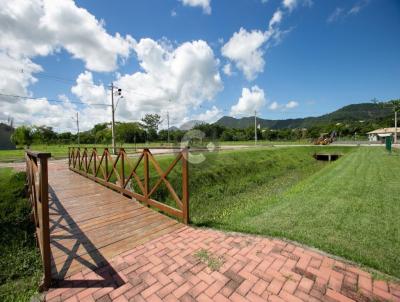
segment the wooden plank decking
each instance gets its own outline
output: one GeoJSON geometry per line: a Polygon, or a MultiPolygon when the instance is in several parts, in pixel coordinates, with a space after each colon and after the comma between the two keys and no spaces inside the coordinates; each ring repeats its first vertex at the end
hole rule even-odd
{"type": "Polygon", "coordinates": [[[49,167],[49,183],[50,231],[52,262],[52,278],[57,279],[64,279],[73,274],[86,268],[94,270],[107,265],[110,259],[136,246],[185,226],[184,225],[137,202],[69,170],[66,163],[51,163],[49,167]]]}

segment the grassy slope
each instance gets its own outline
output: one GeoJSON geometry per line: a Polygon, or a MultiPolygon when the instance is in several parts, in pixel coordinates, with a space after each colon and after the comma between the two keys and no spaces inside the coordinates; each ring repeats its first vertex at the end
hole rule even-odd
{"type": "MultiPolygon", "coordinates": [[[[324,250],[358,262],[395,276],[400,277],[400,176],[398,172],[400,167],[400,159],[399,152],[389,156],[383,148],[359,148],[356,152],[352,152],[343,158],[293,186],[276,194],[262,196],[255,194],[256,202],[252,202],[244,211],[240,210],[234,212],[220,223],[220,227],[226,229],[268,235],[286,237],[324,250]]],[[[248,202],[247,197],[241,198],[243,204],[248,202]]],[[[285,188],[288,182],[284,182],[285,188]]]]}
{"type": "Polygon", "coordinates": [[[25,173],[15,173],[10,169],[0,169],[0,256],[0,301],[29,301],[30,297],[36,293],[41,273],[41,266],[39,253],[35,246],[33,234],[34,230],[34,224],[29,220],[30,207],[25,197],[24,189],[25,177],[25,173]]]}
{"type": "Polygon", "coordinates": [[[298,147],[296,148],[267,148],[255,150],[244,150],[209,154],[206,161],[199,165],[190,165],[190,182],[191,198],[190,202],[191,218],[194,223],[213,227],[226,224],[225,218],[229,221],[234,213],[243,211],[248,207],[259,202],[259,198],[271,194],[275,194],[324,167],[326,163],[315,161],[311,155],[317,150],[333,150],[347,152],[352,148],[328,147],[298,147]]]}

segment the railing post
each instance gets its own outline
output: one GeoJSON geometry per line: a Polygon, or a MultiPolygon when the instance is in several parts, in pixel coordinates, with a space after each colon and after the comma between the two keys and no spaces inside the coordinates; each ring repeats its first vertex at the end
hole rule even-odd
{"type": "Polygon", "coordinates": [[[51,280],[51,260],[50,241],[49,218],[49,209],[48,186],[48,158],[51,156],[48,154],[39,154],[38,156],[40,160],[40,197],[42,222],[41,229],[42,246],[43,252],[44,279],[44,284],[43,284],[46,289],[49,287],[51,280]]]}
{"type": "Polygon", "coordinates": [[[144,193],[145,201],[147,204],[148,206],[148,202],[149,196],[148,197],[149,191],[149,165],[148,154],[149,150],[146,148],[147,149],[143,149],[144,157],[143,156],[144,164],[144,187],[145,191],[144,193]]]}
{"type": "Polygon", "coordinates": [[[121,185],[120,183],[121,188],[124,188],[125,180],[125,169],[124,164],[125,156],[125,152],[123,148],[120,148],[119,153],[120,153],[121,165],[121,176],[120,174],[121,181],[121,185]]]}
{"type": "Polygon", "coordinates": [[[88,170],[88,165],[87,158],[88,156],[87,149],[85,146],[84,151],[84,155],[85,167],[85,171],[87,174],[88,170]]]}
{"type": "Polygon", "coordinates": [[[97,156],[97,152],[96,148],[93,148],[92,152],[93,156],[94,171],[94,175],[96,178],[97,172],[97,168],[96,164],[97,156]]]}
{"type": "Polygon", "coordinates": [[[82,162],[81,157],[80,147],[77,148],[78,165],[78,170],[80,170],[82,166],[82,162]]]}
{"type": "Polygon", "coordinates": [[[70,153],[71,147],[68,147],[68,167],[72,166],[71,165],[71,151],[70,153]]]}
{"type": "Polygon", "coordinates": [[[183,155],[182,158],[182,202],[183,222],[186,224],[190,223],[189,222],[189,170],[188,157],[189,155],[188,148],[186,148],[182,150],[183,155]]]}
{"type": "Polygon", "coordinates": [[[105,163],[105,170],[106,170],[105,172],[106,176],[105,180],[109,179],[108,178],[108,148],[105,148],[103,152],[105,163]]]}

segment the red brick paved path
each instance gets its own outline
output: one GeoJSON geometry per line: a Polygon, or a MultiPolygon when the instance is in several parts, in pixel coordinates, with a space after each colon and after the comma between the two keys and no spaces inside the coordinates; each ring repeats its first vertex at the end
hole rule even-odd
{"type": "Polygon", "coordinates": [[[110,262],[112,267],[105,267],[95,273],[88,269],[72,276],[59,284],[59,288],[51,289],[46,297],[47,301],[221,301],[376,301],[400,301],[400,285],[383,281],[374,281],[370,274],[354,266],[333,259],[325,255],[280,240],[226,233],[205,229],[197,229],[190,227],[185,227],[174,232],[148,242],[116,257],[110,262]],[[208,252],[209,256],[219,259],[221,266],[213,271],[195,255],[199,250],[208,252]]]}

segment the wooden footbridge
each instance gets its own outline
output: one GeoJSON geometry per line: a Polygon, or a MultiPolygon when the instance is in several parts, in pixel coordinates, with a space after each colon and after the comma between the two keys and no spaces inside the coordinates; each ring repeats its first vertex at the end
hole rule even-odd
{"type": "Polygon", "coordinates": [[[180,228],[187,224],[189,219],[188,163],[188,149],[173,149],[174,156],[165,156],[159,162],[149,149],[145,148],[130,154],[122,148],[114,155],[106,148],[99,152],[94,148],[90,151],[86,148],[69,148],[68,164],[47,162],[52,154],[26,151],[26,164],[29,198],[32,205],[38,245],[42,256],[44,271],[44,288],[48,287],[52,280],[64,280],[76,272],[87,269],[96,270],[103,266],[107,266],[110,259],[136,246],[180,228]],[[174,171],[171,182],[168,177],[174,171]]]}

